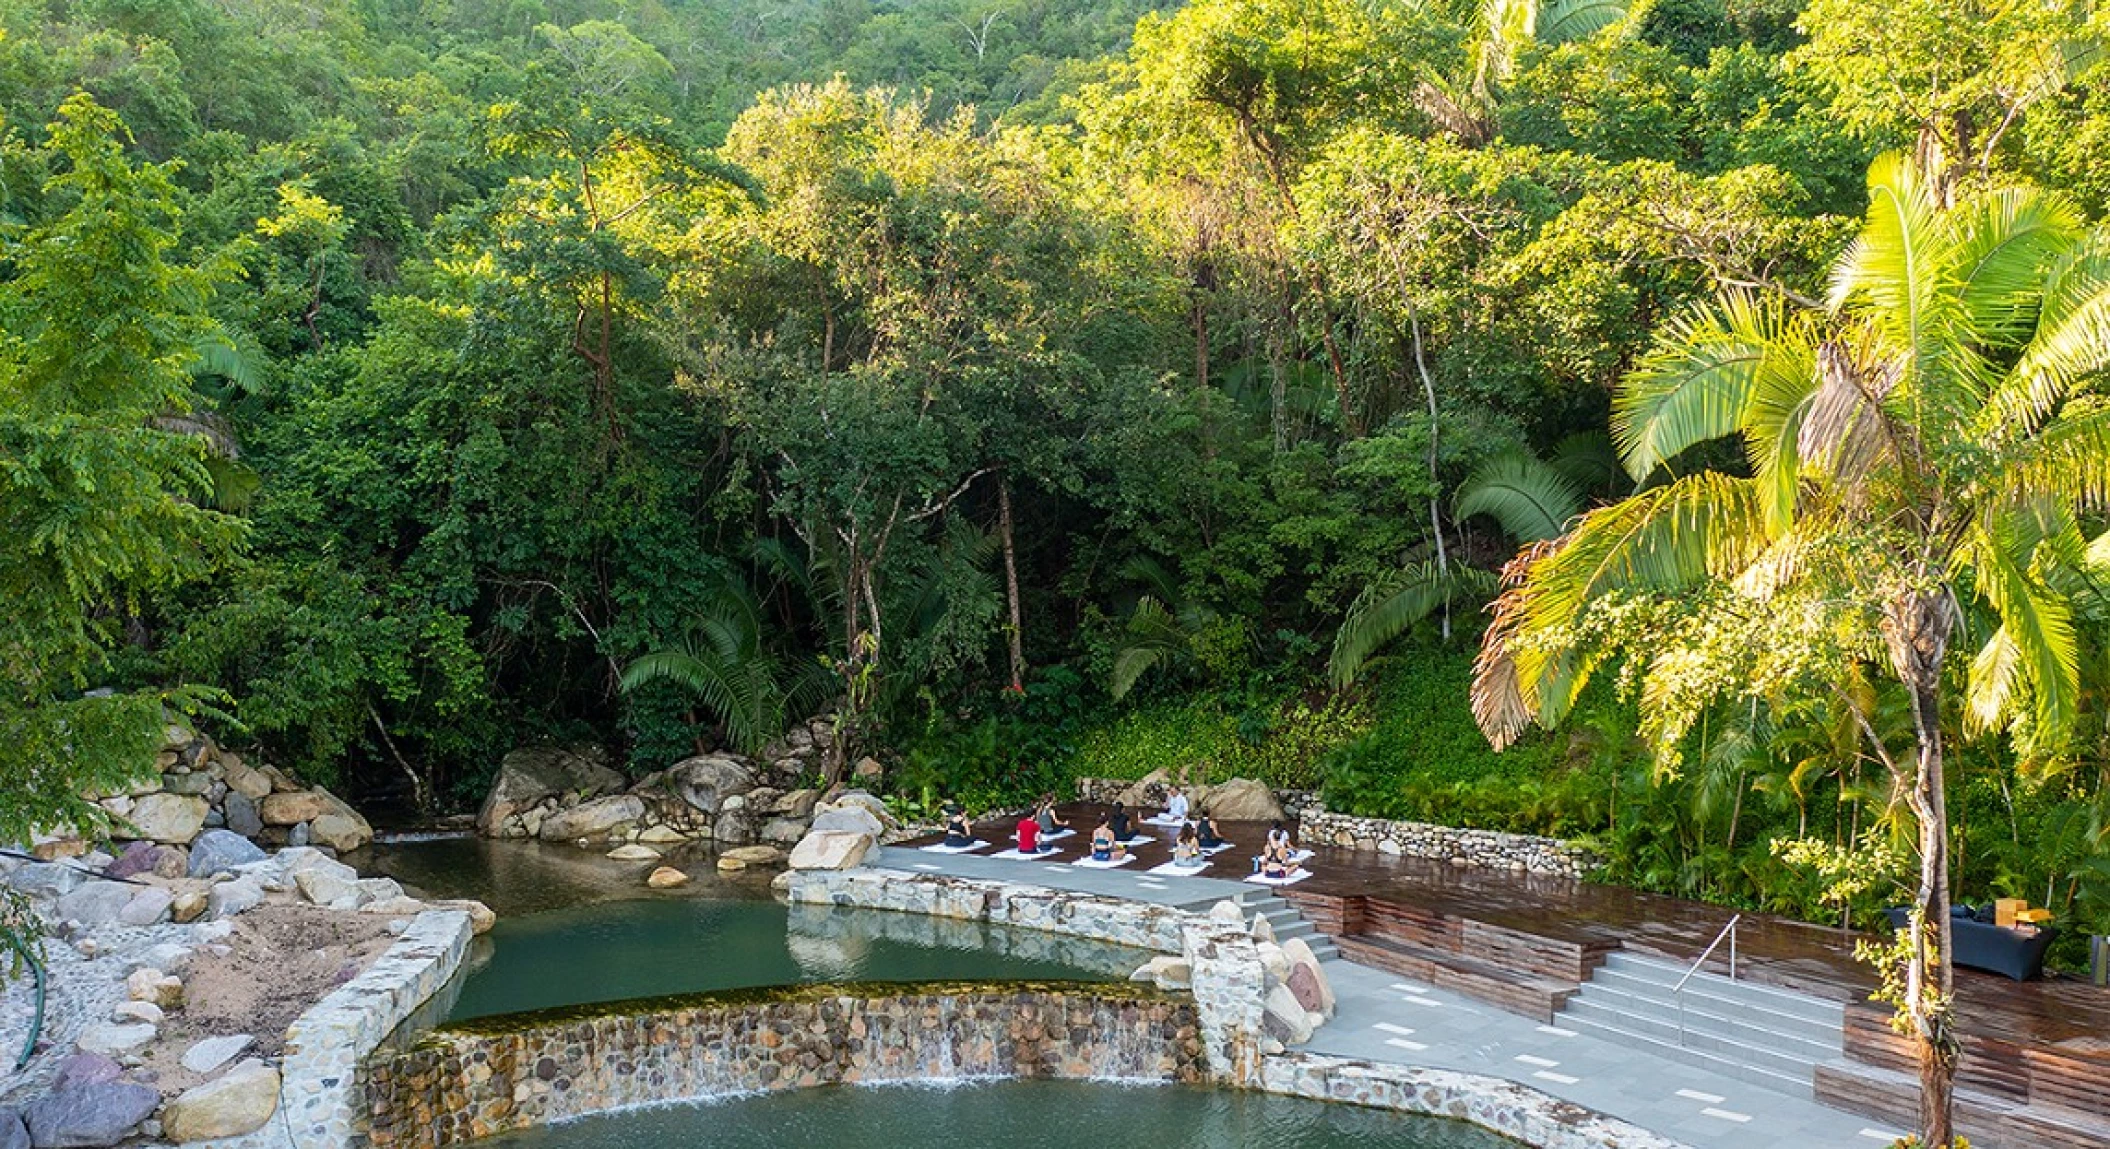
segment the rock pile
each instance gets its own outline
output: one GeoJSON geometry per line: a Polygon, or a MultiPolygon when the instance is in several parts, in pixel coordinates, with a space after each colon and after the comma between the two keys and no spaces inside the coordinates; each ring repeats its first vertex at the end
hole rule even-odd
{"type": "MultiPolygon", "coordinates": [[[[700,840],[733,847],[762,844],[788,848],[807,836],[821,791],[809,784],[820,772],[822,752],[833,731],[826,718],[800,725],[757,760],[725,752],[693,756],[633,784],[607,765],[598,749],[527,748],[507,754],[477,819],[478,833],[495,838],[531,838],[592,848],[652,847],[700,840]]],[[[859,765],[858,775],[875,778],[880,767],[869,759],[859,765]]]]}
{"type": "Polygon", "coordinates": [[[871,848],[902,828],[883,801],[863,790],[846,790],[816,809],[808,831],[790,852],[789,865],[793,870],[847,870],[861,865],[871,848]]]}
{"type": "MultiPolygon", "coordinates": [[[[143,769],[135,782],[121,791],[87,795],[113,816],[112,839],[160,847],[159,852],[126,855],[150,870],[183,872],[188,866],[186,853],[202,835],[219,829],[272,846],[324,846],[341,852],[357,849],[373,839],[372,827],[354,809],[321,787],[305,787],[268,763],[252,763],[181,725],[170,725],[151,769],[143,769]]],[[[61,831],[40,836],[30,847],[44,860],[84,855],[93,845],[73,832],[61,831]]]]}

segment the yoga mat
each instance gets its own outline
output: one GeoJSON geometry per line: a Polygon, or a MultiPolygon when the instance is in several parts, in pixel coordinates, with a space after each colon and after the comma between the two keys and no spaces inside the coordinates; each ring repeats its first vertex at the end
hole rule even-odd
{"type": "Polygon", "coordinates": [[[1137,847],[1156,843],[1157,839],[1145,835],[1133,834],[1128,838],[1120,841],[1120,844],[1129,847],[1137,847]]]}
{"type": "Polygon", "coordinates": [[[1184,825],[1188,819],[1175,817],[1164,814],[1158,814],[1143,820],[1146,824],[1176,828],[1184,825]]]}
{"type": "MultiPolygon", "coordinates": [[[[1040,840],[1046,842],[1060,840],[1072,836],[1076,833],[1075,828],[1063,827],[1056,830],[1040,833],[1040,840]]],[[[1016,841],[1017,837],[1015,833],[1011,840],[1016,841]]]]}
{"type": "Polygon", "coordinates": [[[1202,852],[1206,856],[1213,856],[1224,851],[1229,850],[1234,848],[1235,844],[1227,842],[1220,846],[1204,848],[1202,852]]]}
{"type": "Polygon", "coordinates": [[[960,854],[971,853],[988,847],[991,843],[985,840],[977,839],[965,846],[948,846],[941,843],[919,847],[924,852],[928,852],[944,854],[960,854]]]}
{"type": "Polygon", "coordinates": [[[1093,869],[1112,869],[1127,865],[1135,861],[1135,855],[1123,855],[1123,856],[1105,861],[1094,860],[1088,856],[1071,863],[1074,867],[1093,869]]]}
{"type": "Polygon", "coordinates": [[[1205,860],[1198,864],[1184,865],[1177,863],[1169,862],[1161,864],[1146,872],[1153,875],[1188,876],[1196,874],[1208,868],[1209,863],[1205,860]]]}
{"type": "Polygon", "coordinates": [[[1022,853],[1017,848],[1011,848],[988,856],[994,858],[1016,860],[1043,860],[1058,857],[1063,851],[1059,849],[1049,849],[1030,854],[1022,853]]]}
{"type": "Polygon", "coordinates": [[[1313,871],[1303,870],[1284,878],[1271,878],[1256,874],[1242,880],[1250,883],[1276,887],[1292,885],[1312,876],[1313,871]]]}

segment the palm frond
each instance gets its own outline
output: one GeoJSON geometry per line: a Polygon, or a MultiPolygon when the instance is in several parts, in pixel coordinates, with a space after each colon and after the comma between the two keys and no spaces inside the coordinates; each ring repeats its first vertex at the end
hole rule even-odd
{"type": "Polygon", "coordinates": [[[1476,467],[1459,489],[1453,511],[1460,520],[1484,513],[1496,519],[1511,537],[1527,542],[1553,538],[1563,533],[1569,521],[1582,510],[1585,501],[1583,491],[1557,468],[1520,451],[1497,454],[1476,467]]]}
{"type": "Polygon", "coordinates": [[[1128,622],[1125,640],[1114,656],[1109,685],[1110,696],[1117,701],[1124,698],[1143,674],[1191,652],[1191,638],[1181,621],[1156,598],[1146,596],[1138,602],[1128,622]]]}
{"type": "Polygon", "coordinates": [[[2098,232],[2066,249],[2049,267],[2038,301],[2035,332],[2018,361],[1994,391],[1978,427],[1981,439],[2028,431],[2050,416],[2075,383],[2110,366],[2110,237],[2098,232]]]}
{"type": "Polygon", "coordinates": [[[1629,474],[1638,482],[1646,480],[1661,465],[1693,445],[1731,435],[1739,429],[1756,380],[1780,349],[1783,320],[1780,308],[1744,292],[1728,292],[1715,304],[1698,306],[1670,321],[1637,367],[1624,379],[1614,402],[1611,429],[1629,474]]]}
{"type": "Polygon", "coordinates": [[[1976,586],[2001,618],[2000,629],[1972,665],[1967,717],[1980,730],[1995,729],[2001,720],[2021,718],[2018,695],[2026,694],[2030,705],[2027,722],[2016,724],[2017,743],[2027,754],[2053,750],[2072,725],[2079,699],[2079,650],[2070,606],[2033,577],[2027,568],[2043,532],[2019,516],[2002,514],[1983,526],[1977,546],[1970,548],[1976,586]]]}
{"type": "Polygon", "coordinates": [[[1335,684],[1344,687],[1355,682],[1372,654],[1449,601],[1481,598],[1495,590],[1495,576],[1478,568],[1455,567],[1446,573],[1431,562],[1416,562],[1372,582],[1361,591],[1337,630],[1328,669],[1335,684]]]}
{"type": "Polygon", "coordinates": [[[1539,43],[1558,44],[1585,38],[1625,18],[1628,8],[1626,0],[1541,0],[1537,5],[1534,32],[1539,43]]]}
{"type": "Polygon", "coordinates": [[[198,339],[192,347],[191,374],[215,377],[225,380],[234,390],[245,394],[255,394],[263,388],[265,371],[265,357],[262,350],[216,327],[198,339]]]}
{"type": "Polygon", "coordinates": [[[2079,210],[2064,196],[2032,188],[2006,188],[1975,195],[1943,217],[1954,247],[1955,285],[1961,320],[1972,341],[1989,346],[2013,346],[2031,330],[2037,319],[2036,298],[2042,293],[2048,268],[2079,239],[2085,222],[2079,210]]]}
{"type": "Polygon", "coordinates": [[[1546,462],[1586,492],[1609,490],[1620,484],[1626,475],[1616,446],[1607,432],[1581,431],[1564,437],[1547,457],[1546,462]]]}

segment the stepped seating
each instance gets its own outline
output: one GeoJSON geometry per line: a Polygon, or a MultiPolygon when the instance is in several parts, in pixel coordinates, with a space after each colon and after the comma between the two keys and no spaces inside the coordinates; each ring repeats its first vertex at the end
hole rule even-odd
{"type": "MultiPolygon", "coordinates": [[[[1977,1146],[2079,1146],[2110,1146],[2110,1047],[2050,1045],[1965,1029],[1957,1075],[1957,1123],[1977,1146]]],[[[1819,1068],[1816,1094],[1821,1101],[1909,1126],[1916,1120],[1918,1097],[1917,1064],[1911,1041],[1889,1028],[1889,1014],[1883,1007],[1858,1003],[1846,1010],[1844,1056],[1819,1068]]]]}
{"type": "Polygon", "coordinates": [[[1809,1097],[1816,1068],[1843,1055],[1843,1005],[1800,993],[1704,973],[1694,974],[1681,993],[1674,991],[1687,967],[1621,952],[1610,956],[1559,1014],[1558,1025],[1793,1095],[1809,1097]]]}

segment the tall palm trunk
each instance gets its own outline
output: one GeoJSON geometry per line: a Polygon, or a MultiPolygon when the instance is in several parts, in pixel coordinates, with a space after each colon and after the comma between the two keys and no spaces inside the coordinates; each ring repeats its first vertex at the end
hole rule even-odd
{"type": "Polygon", "coordinates": [[[1891,605],[1885,635],[1896,670],[1910,695],[1915,735],[1915,776],[1907,800],[1919,826],[1920,869],[1903,1005],[1913,1031],[1921,1088],[1921,1141],[1932,1149],[1950,1146],[1953,1140],[1953,1082],[1961,1047],[1954,1029],[1947,811],[1944,790],[1944,750],[1940,719],[1940,672],[1955,620],[1946,594],[1924,591],[1903,595],[1891,605]]]}

